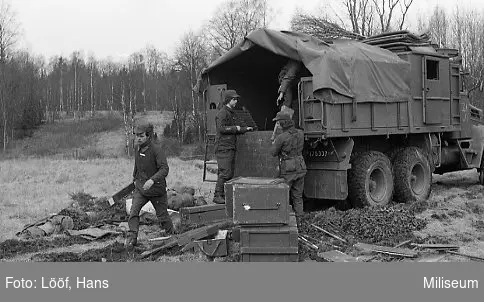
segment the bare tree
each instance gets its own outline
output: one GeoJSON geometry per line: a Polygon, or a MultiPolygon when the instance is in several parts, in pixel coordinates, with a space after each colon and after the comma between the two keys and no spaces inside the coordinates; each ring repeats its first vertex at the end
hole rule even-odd
{"type": "Polygon", "coordinates": [[[11,9],[10,4],[5,1],[1,0],[0,5],[0,106],[2,123],[0,127],[3,129],[3,150],[6,151],[7,139],[7,135],[9,124],[9,107],[11,107],[7,101],[8,96],[7,85],[6,65],[7,57],[15,44],[20,33],[19,25],[16,20],[15,14],[11,9]]]}
{"type": "Polygon", "coordinates": [[[433,42],[438,44],[440,47],[444,47],[448,46],[447,43],[447,39],[449,26],[446,14],[444,10],[440,6],[436,6],[431,17],[430,16],[429,24],[428,28],[433,42]]]}
{"type": "Polygon", "coordinates": [[[201,127],[202,123],[199,112],[201,108],[197,97],[196,99],[194,89],[192,89],[196,84],[197,76],[203,68],[207,66],[207,61],[208,53],[204,42],[200,35],[195,34],[194,32],[190,31],[182,38],[180,46],[176,49],[176,59],[177,63],[186,74],[188,74],[188,86],[190,90],[192,109],[192,116],[195,122],[195,126],[198,131],[198,137],[202,138],[202,131],[201,127]]]}
{"type": "Polygon", "coordinates": [[[213,18],[211,18],[207,26],[207,34],[211,41],[212,46],[219,55],[235,46],[239,42],[249,33],[257,28],[266,27],[269,23],[271,19],[270,14],[271,10],[267,4],[267,0],[231,0],[219,6],[213,18]]]}
{"type": "Polygon", "coordinates": [[[398,28],[399,30],[403,29],[404,24],[408,11],[410,7],[414,0],[372,0],[373,4],[379,23],[381,32],[387,32],[398,28]],[[396,11],[397,7],[400,7],[400,12],[396,11]],[[396,23],[399,26],[395,26],[395,20],[397,20],[396,23]]]}
{"type": "Polygon", "coordinates": [[[369,36],[373,33],[374,25],[374,8],[370,0],[343,0],[343,4],[345,8],[351,24],[353,33],[360,34],[364,36],[369,36]]]}
{"type": "Polygon", "coordinates": [[[17,22],[16,18],[16,14],[13,12],[9,3],[3,0],[0,0],[0,61],[5,62],[7,56],[12,47],[15,45],[20,34],[20,26],[17,22]]]}

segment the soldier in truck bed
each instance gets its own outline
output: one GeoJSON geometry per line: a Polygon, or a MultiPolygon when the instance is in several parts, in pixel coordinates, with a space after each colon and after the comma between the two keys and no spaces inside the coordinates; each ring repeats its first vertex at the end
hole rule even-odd
{"type": "Polygon", "coordinates": [[[290,60],[284,66],[281,70],[278,77],[280,86],[279,85],[278,94],[277,105],[280,105],[281,101],[283,101],[281,109],[284,110],[284,106],[287,107],[292,108],[293,97],[293,93],[292,91],[296,83],[297,75],[300,70],[302,65],[299,61],[294,60],[290,60]]]}
{"type": "Polygon", "coordinates": [[[215,148],[215,153],[218,166],[218,177],[215,189],[213,202],[220,204],[226,203],[225,202],[224,184],[233,177],[234,173],[236,144],[236,136],[244,133],[248,131],[252,131],[253,127],[242,127],[236,124],[236,116],[234,109],[240,97],[235,90],[226,90],[224,94],[224,99],[222,107],[215,118],[217,134],[216,133],[215,148]]]}
{"type": "MultiPolygon", "coordinates": [[[[295,101],[293,98],[293,90],[296,89],[297,83],[298,74],[302,67],[302,63],[298,61],[290,59],[283,67],[280,72],[278,76],[278,80],[280,85],[278,91],[277,106],[280,107],[280,112],[283,112],[289,115],[292,120],[293,118],[296,125],[298,124],[298,116],[293,114],[296,112],[294,110],[297,106],[297,98],[295,101]]],[[[280,128],[276,122],[271,140],[273,141],[276,137],[276,133],[280,132],[280,128]]]]}
{"type": "Polygon", "coordinates": [[[278,156],[280,161],[280,177],[284,178],[290,189],[290,202],[294,210],[299,225],[300,219],[303,214],[303,200],[304,178],[307,172],[305,163],[302,154],[304,142],[304,136],[303,131],[294,127],[294,122],[289,115],[283,112],[278,112],[276,116],[273,120],[277,122],[283,130],[282,134],[278,135],[273,143],[271,151],[272,156],[278,156]]]}

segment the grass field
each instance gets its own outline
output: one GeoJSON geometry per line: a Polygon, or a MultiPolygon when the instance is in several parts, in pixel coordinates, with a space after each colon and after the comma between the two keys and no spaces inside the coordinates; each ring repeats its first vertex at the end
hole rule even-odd
{"type": "MultiPolygon", "coordinates": [[[[0,218],[0,242],[15,235],[24,225],[43,218],[64,208],[71,202],[70,194],[83,192],[95,197],[110,196],[129,183],[132,178],[134,159],[124,155],[124,131],[121,123],[112,116],[107,116],[105,125],[100,119],[82,121],[78,123],[68,120],[58,124],[56,128],[51,125],[43,127],[31,138],[18,142],[15,148],[0,161],[0,218]],[[76,150],[90,150],[86,155],[87,159],[71,159],[76,150]],[[77,139],[66,141],[71,135],[77,139]],[[85,126],[89,131],[79,130],[85,126]],[[54,147],[49,149],[49,145],[54,147]]],[[[202,182],[202,170],[195,166],[201,161],[184,161],[174,157],[168,157],[170,172],[166,182],[169,188],[179,182],[194,187],[197,195],[202,195],[207,199],[211,198],[212,184],[202,182]]],[[[155,132],[162,133],[163,128],[170,120],[170,114],[150,113],[140,117],[155,123],[155,132]]]]}
{"type": "MultiPolygon", "coordinates": [[[[14,237],[26,224],[34,222],[67,207],[73,201],[69,195],[82,192],[94,197],[104,197],[112,195],[131,181],[134,159],[124,154],[125,137],[121,117],[107,113],[103,118],[86,119],[78,121],[68,120],[52,125],[43,126],[30,138],[17,142],[12,150],[0,156],[0,242],[14,237]]],[[[434,176],[432,193],[428,201],[429,208],[418,215],[427,222],[427,227],[413,234],[419,238],[432,240],[437,239],[460,246],[460,251],[472,255],[484,257],[484,194],[481,185],[477,182],[478,175],[474,169],[434,176]]],[[[170,171],[167,180],[167,188],[174,188],[180,184],[195,187],[195,194],[204,196],[206,200],[212,200],[214,184],[202,181],[201,160],[183,160],[178,156],[168,156],[170,171]]],[[[152,122],[157,133],[161,135],[164,126],[171,121],[171,114],[166,112],[162,114],[152,112],[136,117],[152,122]]],[[[178,154],[188,158],[201,150],[196,146],[181,146],[171,140],[164,140],[165,148],[171,154],[178,154]]],[[[163,255],[155,261],[206,261],[195,254],[176,256],[163,255]]],[[[79,249],[83,250],[92,248],[93,244],[68,247],[64,250],[79,249]]],[[[442,261],[470,261],[466,258],[459,259],[453,256],[447,256],[442,261]]],[[[28,254],[7,261],[31,261],[28,254]]],[[[105,246],[111,242],[103,242],[100,246],[105,246]]]]}

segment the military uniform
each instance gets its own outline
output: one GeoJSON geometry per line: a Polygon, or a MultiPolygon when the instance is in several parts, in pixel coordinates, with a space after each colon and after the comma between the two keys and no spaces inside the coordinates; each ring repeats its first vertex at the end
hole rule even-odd
{"type": "Polygon", "coordinates": [[[215,153],[218,166],[218,176],[214,194],[214,203],[225,203],[224,184],[233,177],[235,164],[235,155],[237,139],[236,136],[249,131],[250,127],[240,127],[237,130],[236,119],[236,115],[233,109],[226,104],[233,98],[239,98],[240,96],[233,90],[226,90],[224,100],[224,105],[218,113],[215,119],[217,132],[215,142],[215,153]]]}
{"type": "MultiPolygon", "coordinates": [[[[128,221],[129,230],[128,239],[132,245],[136,245],[139,226],[139,214],[142,208],[147,202],[151,202],[156,212],[157,217],[161,227],[169,234],[174,232],[173,224],[167,210],[168,208],[166,186],[166,178],[169,172],[169,168],[166,157],[160,144],[154,140],[151,134],[149,139],[138,147],[135,154],[135,161],[133,173],[133,179],[135,187],[132,204],[128,221]],[[142,188],[150,178],[153,182],[152,186],[148,189],[142,188]]],[[[139,131],[144,132],[148,128],[153,126],[139,126],[135,132],[139,131]]]]}
{"type": "Polygon", "coordinates": [[[284,178],[286,182],[290,187],[290,201],[298,219],[303,213],[303,198],[304,180],[307,170],[302,154],[304,143],[304,136],[303,131],[295,128],[294,123],[286,113],[279,112],[274,120],[280,122],[283,129],[283,133],[277,136],[273,143],[271,152],[273,156],[278,156],[280,161],[280,177],[284,178]]]}
{"type": "Polygon", "coordinates": [[[283,98],[284,100],[282,105],[291,108],[295,108],[294,104],[292,104],[293,100],[293,94],[292,92],[296,77],[301,68],[301,64],[299,61],[291,60],[282,68],[279,74],[279,81],[280,85],[278,90],[278,94],[283,93],[283,98]]]}

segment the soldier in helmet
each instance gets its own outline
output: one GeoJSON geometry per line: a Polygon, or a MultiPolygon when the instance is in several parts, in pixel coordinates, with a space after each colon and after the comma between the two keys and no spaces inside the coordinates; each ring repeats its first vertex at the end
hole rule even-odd
{"type": "Polygon", "coordinates": [[[294,122],[288,114],[283,112],[278,112],[273,121],[277,122],[284,132],[277,136],[272,146],[271,155],[279,157],[280,165],[280,177],[284,178],[286,182],[290,187],[290,202],[294,210],[299,225],[300,218],[303,214],[303,200],[304,178],[307,171],[302,153],[304,144],[304,135],[302,130],[294,128],[294,122]]]}
{"type": "Polygon", "coordinates": [[[234,173],[236,144],[236,136],[244,133],[248,131],[253,131],[253,127],[243,127],[236,124],[236,116],[234,109],[240,97],[235,90],[226,90],[224,94],[223,105],[215,118],[217,134],[216,133],[215,147],[215,151],[218,167],[218,177],[215,189],[213,203],[224,204],[225,202],[224,184],[233,177],[234,173]]]}
{"type": "Polygon", "coordinates": [[[174,229],[173,224],[167,210],[168,206],[167,203],[166,180],[169,170],[169,168],[166,157],[160,144],[154,142],[153,125],[148,123],[141,123],[134,128],[136,152],[133,175],[133,179],[135,186],[132,205],[128,221],[129,231],[127,241],[127,248],[131,248],[137,244],[137,240],[139,227],[139,214],[141,209],[147,202],[151,202],[156,212],[157,217],[161,227],[165,230],[167,234],[174,234],[174,229]]]}

